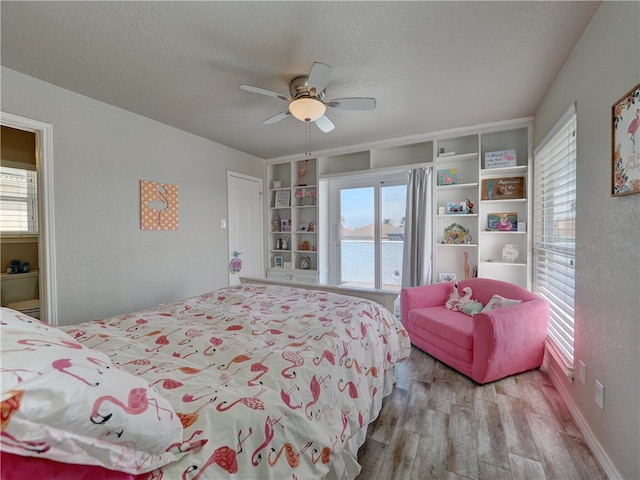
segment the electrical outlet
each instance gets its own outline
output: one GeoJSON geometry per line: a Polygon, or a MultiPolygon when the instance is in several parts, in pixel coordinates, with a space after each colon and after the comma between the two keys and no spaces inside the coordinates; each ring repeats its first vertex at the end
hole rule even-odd
{"type": "Polygon", "coordinates": [[[586,385],[586,366],[583,361],[579,361],[579,365],[578,378],[580,382],[584,385],[586,385]]]}
{"type": "Polygon", "coordinates": [[[604,410],[604,387],[600,382],[596,380],[596,388],[595,401],[598,406],[603,410],[604,410]]]}

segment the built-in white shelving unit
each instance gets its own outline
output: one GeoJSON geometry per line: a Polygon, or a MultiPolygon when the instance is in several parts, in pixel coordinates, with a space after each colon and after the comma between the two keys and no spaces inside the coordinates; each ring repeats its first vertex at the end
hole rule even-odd
{"type": "Polygon", "coordinates": [[[268,240],[267,244],[269,264],[267,268],[267,277],[273,279],[317,283],[324,280],[320,270],[318,240],[319,235],[318,216],[318,200],[319,192],[317,180],[317,159],[312,158],[304,160],[273,163],[268,165],[267,171],[269,190],[268,203],[268,240]]]}
{"type": "Polygon", "coordinates": [[[333,178],[387,172],[401,168],[408,169],[432,164],[434,170],[433,221],[433,281],[438,282],[441,274],[455,274],[458,280],[472,275],[506,280],[530,289],[531,274],[531,205],[529,201],[532,128],[531,119],[521,119],[382,142],[368,148],[348,149],[306,160],[284,158],[267,164],[267,177],[270,187],[268,200],[268,254],[267,277],[275,279],[326,283],[329,276],[328,246],[333,239],[323,198],[328,194],[327,182],[333,178]],[[483,183],[514,178],[521,182],[524,190],[522,198],[483,198],[483,183]],[[486,163],[487,152],[515,151],[516,165],[498,168],[486,163]],[[520,228],[508,231],[491,229],[489,215],[516,219],[520,228]],[[280,191],[289,192],[290,204],[276,207],[275,196],[280,191]],[[274,218],[290,221],[291,231],[274,230],[274,218]],[[445,237],[445,230],[453,225],[454,231],[467,232],[453,242],[445,237]],[[518,251],[518,258],[502,258],[505,244],[518,251]],[[316,192],[313,205],[309,196],[299,198],[295,195],[303,190],[316,192]],[[456,204],[473,205],[473,209],[456,212],[456,204]],[[447,181],[439,176],[455,173],[455,181],[447,181]],[[301,268],[302,258],[308,259],[309,268],[301,268]],[[305,165],[306,170],[303,176],[297,175],[305,165]],[[306,241],[310,250],[300,249],[306,241]],[[282,266],[275,264],[276,258],[281,258],[282,266]],[[308,224],[314,224],[313,232],[309,232],[308,224]],[[274,186],[273,181],[280,182],[280,186],[274,186]]]}

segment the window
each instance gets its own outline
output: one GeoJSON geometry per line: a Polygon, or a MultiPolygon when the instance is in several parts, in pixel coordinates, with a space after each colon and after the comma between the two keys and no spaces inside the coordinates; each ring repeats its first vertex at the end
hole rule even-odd
{"type": "Polygon", "coordinates": [[[36,171],[30,170],[0,166],[0,233],[7,234],[38,234],[37,197],[37,180],[36,171]]]}
{"type": "Polygon", "coordinates": [[[335,226],[335,237],[331,243],[330,255],[331,261],[331,283],[346,286],[397,291],[401,289],[404,240],[404,220],[406,208],[406,189],[407,175],[404,171],[400,174],[390,174],[381,178],[378,174],[375,180],[365,177],[332,180],[330,186],[330,224],[335,226]]]}
{"type": "Polygon", "coordinates": [[[548,336],[552,352],[557,348],[567,367],[571,368],[573,364],[574,332],[575,261],[576,153],[576,141],[577,127],[575,107],[572,107],[554,127],[534,153],[534,263],[533,283],[534,291],[550,303],[550,320],[548,336]]]}

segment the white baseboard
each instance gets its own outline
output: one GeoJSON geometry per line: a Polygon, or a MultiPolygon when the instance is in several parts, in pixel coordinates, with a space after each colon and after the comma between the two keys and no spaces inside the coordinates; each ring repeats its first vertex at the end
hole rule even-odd
{"type": "Polygon", "coordinates": [[[554,386],[560,395],[565,404],[584,437],[586,442],[599,462],[609,479],[614,480],[623,478],[617,470],[604,449],[595,436],[579,410],[573,400],[566,388],[564,381],[553,366],[549,364],[549,356],[545,354],[545,359],[543,367],[545,371],[549,376],[554,386]]]}

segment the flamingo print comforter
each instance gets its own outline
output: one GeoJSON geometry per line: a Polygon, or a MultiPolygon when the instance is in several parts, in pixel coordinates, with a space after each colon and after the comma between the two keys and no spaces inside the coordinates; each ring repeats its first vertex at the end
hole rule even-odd
{"type": "Polygon", "coordinates": [[[174,408],[184,428],[182,445],[171,453],[181,458],[140,477],[146,479],[293,479],[352,478],[360,471],[353,454],[364,440],[363,430],[378,415],[383,397],[391,392],[395,365],[410,354],[408,333],[390,312],[371,301],[324,292],[285,287],[244,284],[145,311],[64,328],[66,332],[85,346],[105,352],[120,367],[147,380],[174,408]]]}

